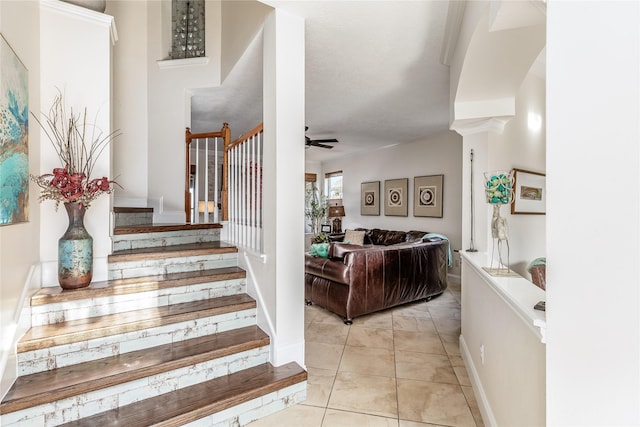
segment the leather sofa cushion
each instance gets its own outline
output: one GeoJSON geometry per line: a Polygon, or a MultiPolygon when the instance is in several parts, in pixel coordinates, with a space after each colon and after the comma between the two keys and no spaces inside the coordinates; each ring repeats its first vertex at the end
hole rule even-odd
{"type": "Polygon", "coordinates": [[[424,235],[429,234],[427,233],[429,232],[412,230],[406,233],[406,242],[411,243],[417,242],[421,242],[424,235]]]}
{"type": "Polygon", "coordinates": [[[371,240],[374,245],[382,245],[386,246],[395,244],[405,242],[406,236],[406,232],[400,231],[392,231],[388,230],[372,229],[371,232],[371,240]]]}

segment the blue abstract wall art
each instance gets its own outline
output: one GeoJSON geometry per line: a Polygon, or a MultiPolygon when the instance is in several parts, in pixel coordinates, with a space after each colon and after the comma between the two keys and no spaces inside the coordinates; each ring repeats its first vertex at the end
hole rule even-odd
{"type": "Polygon", "coordinates": [[[28,72],[26,68],[4,38],[0,34],[0,225],[5,225],[28,221],[28,193],[29,175],[28,142],[28,72]]]}

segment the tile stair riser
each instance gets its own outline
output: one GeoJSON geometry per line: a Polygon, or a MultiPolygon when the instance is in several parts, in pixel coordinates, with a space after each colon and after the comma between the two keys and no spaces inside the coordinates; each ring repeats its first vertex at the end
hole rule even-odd
{"type": "Polygon", "coordinates": [[[3,415],[2,427],[13,426],[13,423],[31,421],[31,426],[38,425],[53,426],[72,421],[169,392],[236,372],[240,370],[256,366],[267,362],[269,357],[269,346],[254,349],[203,362],[120,384],[102,389],[44,404],[3,415]],[[44,424],[36,424],[35,420],[44,419],[44,424]]]}
{"type": "Polygon", "coordinates": [[[147,225],[153,223],[153,213],[151,212],[133,213],[135,212],[129,212],[125,213],[114,213],[114,222],[116,227],[124,226],[147,225]]]}
{"type": "Polygon", "coordinates": [[[124,312],[140,309],[164,306],[186,302],[196,301],[223,296],[235,295],[246,292],[246,279],[234,279],[223,281],[217,281],[129,294],[100,297],[35,306],[31,307],[32,315],[32,325],[37,326],[124,312]]]}
{"type": "Polygon", "coordinates": [[[213,334],[256,324],[256,309],[249,309],[240,311],[183,322],[95,339],[88,340],[30,351],[18,353],[18,375],[26,375],[117,355],[143,349],[213,334]]]}
{"type": "Polygon", "coordinates": [[[116,235],[112,236],[114,252],[115,251],[155,247],[161,247],[173,245],[214,242],[220,240],[220,232],[217,228],[213,230],[196,230],[189,232],[179,231],[116,235]]]}
{"type": "Polygon", "coordinates": [[[225,254],[180,257],[144,260],[115,262],[109,264],[109,270],[108,274],[110,280],[122,279],[175,273],[206,270],[211,269],[237,266],[237,253],[223,253],[225,254]]]}
{"type": "Polygon", "coordinates": [[[244,426],[250,422],[272,414],[286,408],[306,400],[306,381],[304,381],[254,399],[200,419],[183,425],[183,427],[231,427],[244,426]]]}

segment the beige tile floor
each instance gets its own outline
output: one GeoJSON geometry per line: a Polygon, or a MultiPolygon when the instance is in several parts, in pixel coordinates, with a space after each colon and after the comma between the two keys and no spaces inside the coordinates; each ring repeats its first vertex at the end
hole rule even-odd
{"type": "Polygon", "coordinates": [[[250,424],[251,427],[347,427],[358,426],[379,427],[474,426],[484,427],[467,373],[459,352],[458,339],[460,332],[460,284],[449,283],[449,288],[439,297],[431,301],[410,304],[355,319],[352,326],[345,326],[340,317],[316,306],[307,306],[305,312],[306,364],[308,371],[307,401],[250,424]]]}

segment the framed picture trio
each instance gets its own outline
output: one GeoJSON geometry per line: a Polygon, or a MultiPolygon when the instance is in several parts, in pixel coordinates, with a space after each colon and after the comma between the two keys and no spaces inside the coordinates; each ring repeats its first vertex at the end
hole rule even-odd
{"type": "MultiPolygon", "coordinates": [[[[381,181],[361,182],[361,215],[380,215],[382,205],[385,216],[408,216],[410,199],[409,194],[409,179],[405,178],[385,180],[381,191],[381,181]]],[[[443,191],[444,175],[414,176],[413,185],[413,216],[443,218],[443,191]]]]}

